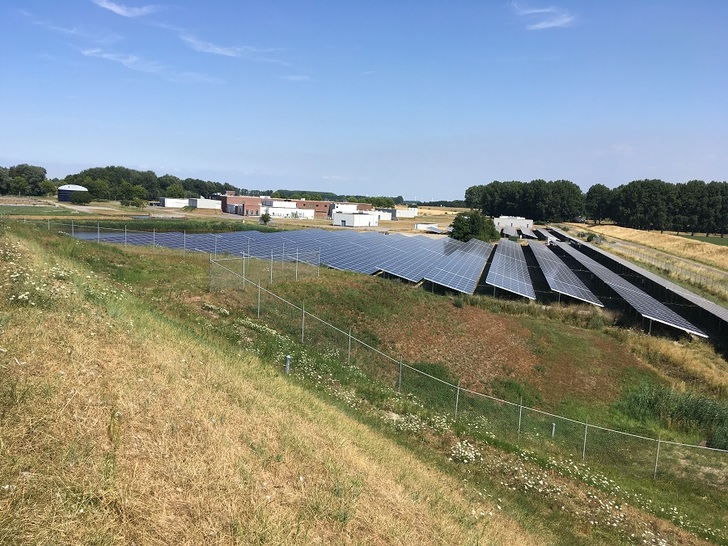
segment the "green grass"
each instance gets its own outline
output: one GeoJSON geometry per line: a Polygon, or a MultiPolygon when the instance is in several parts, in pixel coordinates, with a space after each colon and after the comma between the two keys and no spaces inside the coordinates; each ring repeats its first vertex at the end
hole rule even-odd
{"type": "MultiPolygon", "coordinates": [[[[557,422],[555,441],[550,440],[552,417],[531,414],[524,419],[522,435],[517,436],[518,407],[502,405],[476,397],[461,395],[457,424],[451,423],[456,403],[456,390],[410,371],[403,376],[402,393],[398,392],[398,369],[391,363],[379,362],[363,349],[356,349],[349,364],[345,337],[334,344],[316,335],[322,345],[301,345],[293,313],[266,301],[261,322],[246,317],[245,311],[255,310],[255,290],[205,295],[207,260],[205,256],[182,256],[175,252],[146,249],[123,249],[75,241],[48,234],[45,243],[61,254],[85,263],[98,274],[130,286],[139,299],[150,303],[168,320],[178,321],[204,341],[246,347],[280,371],[285,354],[293,355],[295,380],[335,402],[343,409],[401,440],[417,452],[422,449],[434,460],[448,448],[452,432],[481,440],[480,448],[490,456],[486,471],[444,467],[486,494],[500,496],[560,535],[561,544],[581,543],[590,544],[630,542],[601,523],[587,538],[581,530],[578,516],[560,513],[561,502],[577,502],[546,494],[524,494],[523,490],[540,468],[549,469],[551,479],[575,480],[582,488],[586,486],[666,519],[674,519],[662,511],[675,507],[689,530],[709,537],[708,528],[726,528],[722,509],[728,502],[728,492],[685,476],[673,476],[665,466],[665,479],[651,480],[654,452],[633,441],[618,441],[594,431],[589,437],[587,462],[591,467],[571,477],[571,467],[562,461],[568,456],[579,456],[584,427],[557,422]],[[515,479],[514,472],[498,474],[500,465],[526,464],[528,475],[512,489],[499,482],[515,479]],[[381,411],[413,416],[411,430],[398,430],[395,425],[378,417],[381,411]],[[525,447],[540,452],[540,456],[520,455],[525,447]],[[643,454],[637,465],[631,456],[636,450],[643,454]],[[289,320],[286,335],[278,320],[289,320]],[[442,430],[438,424],[442,418],[448,425],[442,430]],[[600,449],[610,457],[599,456],[600,449]]],[[[322,282],[276,285],[294,301],[313,301],[334,324],[342,315],[352,321],[390,321],[393,327],[411,310],[427,308],[434,296],[395,283],[336,273],[322,282]]],[[[539,317],[550,322],[534,330],[534,350],[546,360],[565,352],[584,352],[580,365],[590,367],[591,348],[583,336],[603,329],[570,332],[554,332],[575,318],[566,312],[563,318],[539,317]]],[[[499,393],[509,399],[523,397],[524,404],[538,402],[541,393],[527,381],[505,377],[498,385],[499,393]]],[[[440,363],[418,363],[414,367],[452,383],[451,371],[440,363]]],[[[588,411],[588,400],[563,399],[578,412],[588,411]]],[[[23,388],[9,386],[3,395],[10,404],[23,388]]],[[[632,373],[640,377],[650,374],[643,371],[626,373],[611,380],[629,383],[632,373]]],[[[512,305],[511,311],[528,316],[530,310],[512,305]]],[[[665,455],[666,465],[678,464],[670,455],[665,455]]],[[[348,519],[345,507],[335,518],[348,519]]],[[[728,537],[723,536],[713,542],[727,544],[728,537]]]]}
{"type": "Polygon", "coordinates": [[[712,236],[708,237],[695,235],[696,236],[685,235],[687,234],[682,234],[679,236],[692,240],[696,240],[713,244],[721,246],[728,246],[728,237],[712,236]]]}
{"type": "Polygon", "coordinates": [[[0,216],[67,216],[85,214],[63,207],[41,206],[34,206],[20,205],[16,206],[12,205],[0,205],[0,216]]]}

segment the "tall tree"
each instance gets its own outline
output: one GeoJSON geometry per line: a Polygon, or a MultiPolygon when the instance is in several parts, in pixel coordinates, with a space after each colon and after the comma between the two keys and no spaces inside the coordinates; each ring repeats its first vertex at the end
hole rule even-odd
{"type": "Polygon", "coordinates": [[[585,207],[588,218],[592,219],[596,224],[600,224],[605,218],[609,217],[612,194],[611,190],[606,186],[602,184],[595,184],[588,189],[585,198],[585,207]]]}
{"type": "Polygon", "coordinates": [[[462,212],[457,214],[452,224],[452,230],[449,236],[455,239],[466,242],[474,238],[486,241],[492,241],[498,239],[500,235],[491,219],[487,217],[479,211],[474,209],[468,212],[462,212]]]}
{"type": "Polygon", "coordinates": [[[42,182],[46,180],[46,176],[47,172],[45,168],[26,164],[20,164],[9,168],[8,173],[11,179],[22,177],[26,182],[28,187],[25,193],[29,195],[42,195],[42,190],[41,186],[42,182]]]}

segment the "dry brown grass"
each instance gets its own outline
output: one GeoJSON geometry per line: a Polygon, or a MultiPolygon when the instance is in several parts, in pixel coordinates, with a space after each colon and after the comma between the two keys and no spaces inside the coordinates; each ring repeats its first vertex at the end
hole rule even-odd
{"type": "MultiPolygon", "coordinates": [[[[263,366],[244,352],[232,354],[229,349],[217,347],[156,314],[129,294],[118,297],[76,263],[59,264],[75,273],[61,282],[68,298],[57,297],[42,307],[9,304],[6,275],[14,265],[2,260],[0,392],[0,543],[129,544],[414,544],[533,544],[549,542],[548,537],[534,537],[494,508],[490,501],[472,501],[468,488],[263,366]],[[495,515],[476,520],[473,510],[495,515]]],[[[26,241],[20,250],[23,264],[39,274],[55,260],[26,241]]]]}
{"type": "Polygon", "coordinates": [[[711,394],[722,396],[728,395],[728,363],[707,343],[700,341],[695,341],[690,344],[683,344],[663,338],[642,335],[631,332],[625,332],[624,336],[631,352],[641,358],[659,374],[669,380],[672,385],[679,389],[684,389],[688,386],[701,391],[707,391],[711,394]]]}
{"type": "Polygon", "coordinates": [[[610,225],[589,226],[589,230],[606,236],[633,242],[687,259],[714,266],[728,272],[728,252],[725,247],[674,235],[652,231],[644,231],[610,225]]]}

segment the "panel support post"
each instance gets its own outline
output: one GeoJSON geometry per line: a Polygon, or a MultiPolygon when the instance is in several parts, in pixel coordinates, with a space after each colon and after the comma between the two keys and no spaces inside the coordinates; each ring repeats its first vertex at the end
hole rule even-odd
{"type": "Polygon", "coordinates": [[[587,442],[588,426],[588,422],[589,421],[585,422],[585,427],[583,443],[582,456],[582,461],[586,460],[585,459],[586,448],[587,442]]]}
{"type": "Polygon", "coordinates": [[[458,383],[456,393],[455,411],[454,416],[454,420],[457,421],[458,411],[459,406],[460,388],[461,380],[458,380],[458,383]]]}
{"type": "Polygon", "coordinates": [[[661,434],[658,436],[656,452],[654,470],[653,475],[653,479],[656,479],[657,474],[659,457],[661,442],[661,434]]]}

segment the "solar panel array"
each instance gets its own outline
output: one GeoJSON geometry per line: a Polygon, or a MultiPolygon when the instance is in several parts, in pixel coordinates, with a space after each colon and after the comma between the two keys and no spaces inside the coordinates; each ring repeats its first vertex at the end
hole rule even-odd
{"type": "Polygon", "coordinates": [[[602,307],[604,306],[600,301],[583,283],[569,267],[545,245],[537,242],[529,243],[529,247],[532,251],[552,291],[570,296],[585,302],[602,307]]]}
{"type": "Polygon", "coordinates": [[[526,227],[523,227],[519,228],[522,235],[524,237],[532,239],[537,239],[538,237],[537,236],[530,228],[526,227]]]}
{"type": "Polygon", "coordinates": [[[621,297],[637,312],[645,318],[703,337],[707,337],[701,330],[660,302],[606,267],[581,252],[567,243],[556,243],[558,247],[566,252],[614,290],[621,297]]]}
{"type": "MultiPolygon", "coordinates": [[[[605,251],[593,245],[579,241],[580,244],[614,261],[622,266],[638,275],[644,276],[653,282],[678,295],[690,302],[722,320],[728,323],[728,309],[721,306],[694,293],[681,286],[676,284],[637,265],[605,251]]],[[[577,241],[577,240],[556,228],[549,228],[569,240],[577,241]]]]}
{"type": "Polygon", "coordinates": [[[486,279],[486,284],[535,300],[536,296],[529,274],[522,248],[518,243],[505,239],[501,239],[498,244],[489,270],[486,279]]]}
{"type": "Polygon", "coordinates": [[[474,294],[492,249],[492,245],[475,240],[464,243],[448,237],[434,238],[421,235],[411,236],[375,232],[333,231],[312,229],[270,233],[253,231],[212,234],[152,233],[131,232],[124,234],[117,233],[77,232],[77,237],[114,243],[146,246],[153,245],[212,254],[246,255],[257,258],[293,261],[297,258],[306,261],[314,251],[320,256],[320,263],[331,268],[369,274],[383,272],[414,282],[425,280],[460,292],[474,294]]]}

